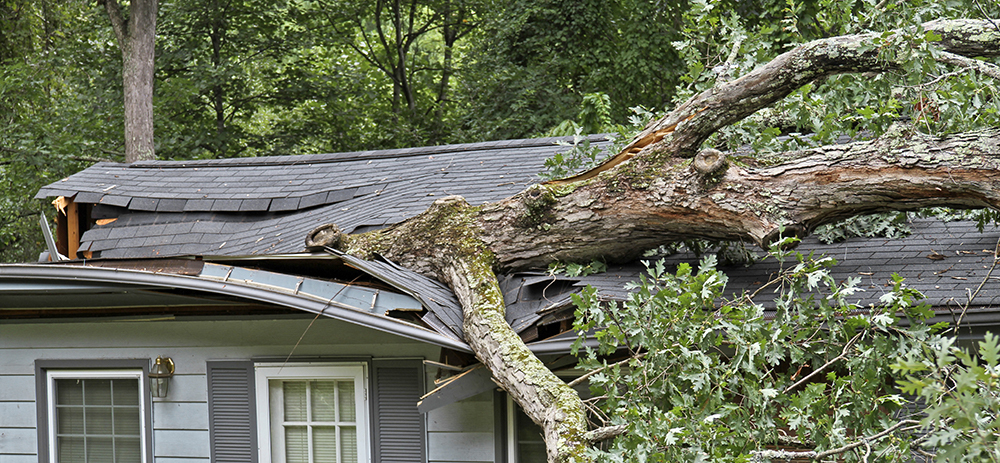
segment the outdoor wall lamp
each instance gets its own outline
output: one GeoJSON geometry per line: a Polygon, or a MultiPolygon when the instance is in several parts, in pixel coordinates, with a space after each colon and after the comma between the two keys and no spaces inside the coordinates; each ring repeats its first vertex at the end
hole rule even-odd
{"type": "Polygon", "coordinates": [[[153,366],[149,374],[152,397],[163,398],[167,397],[169,379],[173,376],[175,369],[174,363],[170,357],[165,358],[158,356],[155,361],[153,366]]]}

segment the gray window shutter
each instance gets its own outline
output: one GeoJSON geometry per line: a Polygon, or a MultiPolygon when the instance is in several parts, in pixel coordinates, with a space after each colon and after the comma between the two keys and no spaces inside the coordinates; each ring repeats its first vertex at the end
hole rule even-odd
{"type": "Polygon", "coordinates": [[[421,360],[372,360],[372,417],[374,440],[374,463],[410,463],[426,461],[425,423],[423,414],[417,410],[417,403],[423,393],[425,379],[421,360]]]}
{"type": "Polygon", "coordinates": [[[210,442],[211,448],[211,461],[217,463],[254,463],[258,462],[254,373],[253,363],[249,361],[210,361],[206,364],[207,370],[210,442]]]}

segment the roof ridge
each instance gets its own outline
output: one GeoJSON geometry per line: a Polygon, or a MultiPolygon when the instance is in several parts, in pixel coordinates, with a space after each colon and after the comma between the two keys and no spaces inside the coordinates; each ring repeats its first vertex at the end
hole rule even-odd
{"type": "MultiPolygon", "coordinates": [[[[116,164],[128,168],[180,168],[203,167],[244,167],[333,163],[372,159],[384,159],[422,156],[460,152],[480,151],[499,148],[514,148],[555,146],[561,141],[571,143],[573,136],[553,137],[506,140],[418,147],[317,154],[289,155],[238,158],[173,161],[163,160],[139,161],[129,164],[116,164]]],[[[593,142],[606,141],[611,134],[586,135],[587,140],[593,142]]]]}

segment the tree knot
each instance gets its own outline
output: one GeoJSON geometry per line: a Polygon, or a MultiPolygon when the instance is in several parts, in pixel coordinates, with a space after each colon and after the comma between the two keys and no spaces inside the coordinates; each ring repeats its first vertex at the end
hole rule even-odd
{"type": "Polygon", "coordinates": [[[720,171],[728,166],[727,157],[723,152],[713,148],[707,148],[697,153],[692,163],[692,167],[701,175],[709,175],[720,171]]]}
{"type": "Polygon", "coordinates": [[[306,236],[305,241],[305,245],[307,249],[312,248],[320,248],[327,247],[335,249],[342,249],[345,243],[345,235],[337,225],[332,223],[328,223],[319,226],[310,231],[306,236]]]}
{"type": "Polygon", "coordinates": [[[462,205],[467,203],[464,197],[460,195],[451,195],[435,200],[433,204],[436,206],[441,206],[462,205]]]}

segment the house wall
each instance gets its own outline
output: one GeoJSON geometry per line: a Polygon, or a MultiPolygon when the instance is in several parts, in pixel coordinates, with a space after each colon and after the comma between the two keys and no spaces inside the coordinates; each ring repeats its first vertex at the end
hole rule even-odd
{"type": "Polygon", "coordinates": [[[431,411],[427,415],[429,462],[468,463],[495,462],[496,457],[496,447],[495,440],[498,435],[495,431],[494,400],[494,391],[489,391],[431,411]]]}
{"type": "MultiPolygon", "coordinates": [[[[177,367],[166,399],[153,399],[153,450],[156,463],[197,463],[209,461],[209,445],[206,360],[242,359],[268,357],[282,359],[291,354],[297,358],[317,358],[330,359],[356,357],[438,359],[438,347],[326,318],[317,319],[310,328],[312,317],[259,320],[69,321],[63,322],[0,324],[0,463],[24,463],[37,461],[35,389],[35,360],[106,359],[172,357],[177,367]]],[[[477,397],[433,411],[428,418],[428,445],[431,462],[474,462],[493,461],[492,402],[477,397]]]]}

